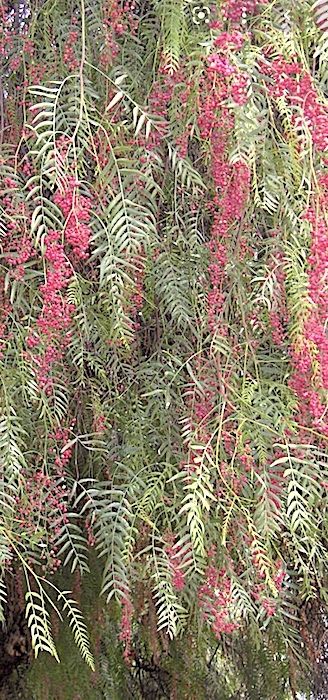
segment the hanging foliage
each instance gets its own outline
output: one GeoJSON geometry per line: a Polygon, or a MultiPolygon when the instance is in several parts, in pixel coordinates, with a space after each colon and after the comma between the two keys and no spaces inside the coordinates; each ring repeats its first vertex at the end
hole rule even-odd
{"type": "MultiPolygon", "coordinates": [[[[35,655],[45,651],[59,658],[53,632],[53,613],[66,617],[82,657],[94,669],[87,627],[73,595],[65,589],[67,572],[88,576],[92,549],[102,565],[101,593],[107,603],[115,601],[122,615],[119,636],[127,664],[136,663],[135,639],[143,616],[158,625],[149,646],[154,652],[158,639],[177,640],[191,629],[207,648],[238,650],[245,635],[266,653],[269,636],[278,636],[292,665],[323,660],[325,635],[304,634],[316,609],[325,629],[327,533],[328,345],[328,228],[327,1],[223,0],[206,4],[187,0],[45,2],[1,0],[0,57],[0,466],[1,529],[0,533],[1,617],[5,620],[7,576],[21,576],[26,618],[35,655]]],[[[295,698],[299,680],[286,669],[290,689],[295,698]]]]}

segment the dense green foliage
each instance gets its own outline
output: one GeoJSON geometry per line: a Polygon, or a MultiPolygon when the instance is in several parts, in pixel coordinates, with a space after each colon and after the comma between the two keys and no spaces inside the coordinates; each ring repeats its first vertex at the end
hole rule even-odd
{"type": "Polygon", "coordinates": [[[218,0],[207,5],[193,0],[92,0],[1,2],[0,63],[0,524],[1,618],[6,619],[8,580],[17,580],[36,657],[29,678],[36,700],[46,700],[44,681],[51,699],[143,697],[200,698],[295,698],[298,691],[324,697],[327,583],[328,294],[327,290],[328,116],[327,108],[328,2],[303,0],[218,0]],[[56,633],[58,618],[69,624],[56,633]],[[75,637],[74,652],[67,632],[75,637]],[[87,663],[82,671],[77,654],[87,663]]]}

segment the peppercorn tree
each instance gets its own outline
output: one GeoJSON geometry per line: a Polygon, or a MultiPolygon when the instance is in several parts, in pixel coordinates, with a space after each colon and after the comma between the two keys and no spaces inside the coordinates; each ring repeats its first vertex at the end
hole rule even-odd
{"type": "MultiPolygon", "coordinates": [[[[327,235],[328,169],[327,54],[328,8],[327,1],[223,0],[205,4],[192,0],[43,2],[1,0],[0,147],[0,365],[1,617],[6,620],[8,579],[17,580],[34,653],[46,652],[58,659],[51,615],[66,616],[81,654],[92,670],[95,666],[86,624],[75,598],[65,586],[67,572],[80,576],[79,591],[96,555],[103,579],[98,593],[120,612],[120,638],[126,664],[134,664],[144,616],[153,630],[147,646],[153,653],[159,640],[177,640],[189,632],[209,649],[217,639],[217,650],[236,649],[246,634],[263,645],[277,633],[292,666],[303,660],[316,665],[324,653],[324,636],[308,631],[312,614],[324,629],[326,594],[327,518],[328,348],[327,235]]],[[[298,677],[287,668],[284,692],[297,692],[298,677]]]]}

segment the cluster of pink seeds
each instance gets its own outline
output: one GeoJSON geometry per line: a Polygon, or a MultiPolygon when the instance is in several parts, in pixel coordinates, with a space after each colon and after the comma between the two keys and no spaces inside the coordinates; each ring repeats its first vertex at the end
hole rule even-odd
{"type": "Polygon", "coordinates": [[[91,211],[91,200],[79,193],[79,183],[73,178],[68,178],[64,193],[58,189],[54,197],[54,201],[61,210],[65,218],[64,234],[66,243],[71,247],[74,257],[79,260],[87,259],[91,233],[90,227],[91,211]]]}
{"type": "Polygon", "coordinates": [[[231,604],[231,581],[225,569],[218,570],[214,565],[210,564],[206,570],[205,577],[205,581],[200,587],[198,591],[198,599],[200,608],[204,616],[210,623],[213,631],[216,637],[219,639],[222,633],[231,633],[238,627],[237,623],[231,620],[229,608],[231,604]]]}
{"type": "Polygon", "coordinates": [[[180,549],[175,542],[175,538],[176,539],[172,533],[168,533],[166,537],[167,544],[166,544],[164,549],[167,555],[171,572],[172,578],[172,584],[174,588],[178,591],[184,590],[185,582],[185,576],[182,567],[182,555],[180,549]]]}

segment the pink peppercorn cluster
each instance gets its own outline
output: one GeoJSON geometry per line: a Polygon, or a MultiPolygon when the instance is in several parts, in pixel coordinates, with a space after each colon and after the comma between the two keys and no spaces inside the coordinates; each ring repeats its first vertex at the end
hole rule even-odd
{"type": "Polygon", "coordinates": [[[144,145],[147,155],[141,157],[146,163],[153,158],[153,152],[157,150],[161,145],[164,134],[170,119],[169,109],[172,113],[173,109],[177,115],[175,127],[174,143],[181,158],[185,158],[187,156],[190,127],[186,126],[183,118],[191,91],[192,87],[192,80],[187,78],[183,65],[173,72],[169,72],[165,66],[165,57],[162,57],[162,64],[157,81],[153,85],[148,100],[149,110],[150,114],[154,114],[161,119],[156,128],[152,129],[147,140],[140,133],[139,138],[140,143],[144,145]]]}
{"type": "Polygon", "coordinates": [[[211,134],[213,146],[213,177],[216,189],[211,206],[213,213],[213,220],[211,232],[211,239],[209,245],[210,255],[209,272],[211,284],[211,288],[208,294],[208,308],[209,326],[213,334],[220,329],[224,335],[225,331],[219,320],[225,297],[226,266],[228,261],[229,239],[229,232],[232,225],[236,224],[241,217],[246,202],[249,189],[250,175],[246,165],[237,162],[233,165],[228,165],[222,144],[220,149],[215,148],[218,139],[223,136],[223,143],[227,143],[227,138],[225,130],[227,122],[224,117],[220,125],[220,116],[217,116],[218,124],[211,134]]]}
{"type": "Polygon", "coordinates": [[[230,98],[235,105],[241,106],[247,103],[248,97],[248,91],[250,83],[250,76],[238,65],[240,61],[238,56],[244,45],[249,40],[250,35],[242,26],[245,19],[249,14],[253,14],[260,3],[255,0],[245,1],[235,0],[226,0],[222,6],[222,16],[224,21],[216,20],[211,23],[211,28],[216,35],[213,44],[213,51],[208,58],[208,70],[218,76],[223,80],[225,87],[225,95],[223,94],[221,85],[221,100],[230,98]],[[226,21],[229,21],[229,32],[224,29],[226,21]]]}
{"type": "Polygon", "coordinates": [[[120,50],[119,39],[124,36],[127,31],[131,35],[136,33],[138,25],[138,20],[134,13],[136,5],[133,1],[128,1],[122,4],[119,0],[110,0],[103,7],[103,29],[105,36],[105,40],[100,49],[100,65],[104,68],[112,65],[120,50]]]}
{"type": "Polygon", "coordinates": [[[133,605],[130,597],[126,592],[121,603],[122,607],[119,638],[124,647],[123,656],[127,664],[130,664],[132,660],[132,639],[133,635],[132,630],[132,623],[134,611],[133,605]]]}
{"type": "Polygon", "coordinates": [[[19,195],[19,187],[21,183],[9,176],[2,178],[0,189],[0,202],[3,209],[6,213],[8,217],[3,234],[1,231],[1,252],[4,257],[8,270],[6,283],[4,276],[0,278],[0,355],[1,353],[1,346],[9,337],[7,331],[7,323],[9,320],[12,309],[8,296],[8,279],[11,281],[16,280],[19,282],[23,280],[25,276],[25,270],[26,264],[32,260],[35,254],[33,243],[27,227],[24,222],[28,219],[28,209],[25,203],[19,195]]]}
{"type": "Polygon", "coordinates": [[[224,56],[225,55],[220,56],[219,54],[212,54],[208,59],[208,63],[210,70],[226,78],[232,76],[235,72],[235,67],[230,63],[229,59],[224,56]]]}
{"type": "Polygon", "coordinates": [[[167,555],[172,578],[172,584],[174,588],[178,591],[184,590],[185,582],[185,575],[182,568],[183,561],[182,554],[180,549],[175,542],[176,539],[173,533],[167,533],[165,538],[167,543],[164,548],[167,555]]]}
{"type": "Polygon", "coordinates": [[[32,536],[39,532],[40,538],[46,537],[46,545],[41,556],[44,570],[55,571],[62,563],[56,554],[56,547],[55,543],[61,531],[63,525],[67,520],[67,495],[65,487],[58,478],[52,477],[40,469],[36,471],[25,479],[24,492],[21,496],[16,498],[16,516],[18,525],[25,535],[32,536]]]}
{"type": "Polygon", "coordinates": [[[49,434],[49,438],[53,441],[54,447],[50,448],[49,452],[52,456],[56,454],[54,461],[54,468],[58,477],[65,477],[65,468],[68,464],[72,455],[73,450],[71,446],[67,446],[72,434],[72,430],[75,424],[75,419],[72,419],[69,427],[58,427],[54,432],[49,434]]]}
{"type": "Polygon", "coordinates": [[[245,105],[248,99],[248,89],[250,81],[249,76],[234,65],[225,54],[225,51],[221,54],[215,53],[210,55],[208,59],[208,70],[226,80],[225,91],[226,98],[230,97],[235,105],[245,105]]]}
{"type": "Polygon", "coordinates": [[[318,94],[312,77],[296,59],[288,61],[282,56],[271,58],[270,50],[268,51],[267,60],[261,62],[261,71],[272,79],[268,85],[268,89],[273,98],[277,99],[283,97],[291,107],[293,111],[293,121],[296,127],[299,127],[303,120],[310,132],[314,147],[321,152],[326,152],[328,149],[328,113],[318,94]],[[300,114],[302,118],[300,123],[300,114]]]}
{"type": "Polygon", "coordinates": [[[58,190],[54,196],[54,201],[61,210],[65,218],[64,231],[64,243],[61,231],[48,230],[44,238],[44,260],[46,265],[44,282],[39,288],[42,301],[42,308],[36,323],[36,327],[31,329],[26,341],[27,346],[30,351],[30,358],[35,368],[39,386],[49,395],[53,392],[53,370],[64,358],[65,350],[71,339],[70,328],[74,306],[65,299],[65,291],[72,275],[72,267],[66,252],[67,247],[72,255],[72,262],[87,260],[91,231],[90,226],[91,212],[91,203],[89,199],[78,192],[78,184],[74,178],[69,178],[64,193],[58,190]]]}
{"type": "Polygon", "coordinates": [[[5,177],[2,182],[2,186],[0,191],[1,203],[7,214],[13,218],[7,221],[6,228],[6,236],[1,238],[2,247],[6,254],[6,262],[11,268],[11,276],[15,279],[23,279],[25,272],[25,264],[33,258],[34,254],[34,246],[30,234],[20,222],[28,217],[28,211],[25,202],[20,200],[17,196],[19,186],[16,180],[10,177],[5,177]]]}
{"type": "MultiPolygon", "coordinates": [[[[266,591],[266,587],[264,583],[260,583],[255,585],[252,590],[252,596],[258,605],[262,607],[262,609],[267,617],[273,617],[277,612],[277,606],[279,602],[279,598],[268,597],[266,591]]],[[[280,560],[275,562],[275,570],[272,579],[276,590],[278,594],[281,592],[286,573],[280,560]]]]}
{"type": "Polygon", "coordinates": [[[240,25],[247,17],[247,16],[255,13],[258,7],[264,0],[223,0],[222,7],[222,15],[224,19],[229,21],[236,25],[240,25]]]}
{"type": "MultiPolygon", "coordinates": [[[[328,314],[328,301],[326,280],[328,271],[328,246],[327,227],[324,213],[327,209],[328,199],[327,176],[322,172],[318,178],[319,192],[313,193],[310,205],[302,217],[310,229],[310,246],[308,260],[308,290],[309,310],[305,315],[301,334],[290,347],[290,353],[292,372],[289,384],[298,399],[298,419],[300,426],[314,425],[323,435],[328,435],[328,420],[326,416],[326,401],[328,385],[328,343],[326,329],[328,314]]],[[[270,78],[267,89],[271,97],[275,100],[283,98],[291,109],[293,122],[301,144],[308,136],[299,129],[305,125],[312,142],[314,151],[320,158],[328,150],[328,114],[315,87],[313,79],[296,58],[287,60],[282,56],[277,56],[268,48],[265,58],[260,63],[262,72],[270,78]]],[[[281,316],[281,308],[277,314],[273,308],[270,317],[275,339],[282,341],[281,316]]]]}
{"type": "Polygon", "coordinates": [[[226,332],[220,319],[225,297],[226,267],[228,260],[230,230],[241,218],[247,202],[250,184],[250,173],[246,165],[241,162],[229,163],[229,136],[233,127],[234,119],[233,113],[226,107],[226,100],[229,93],[229,76],[220,75],[219,80],[210,68],[203,84],[203,92],[201,109],[199,114],[198,121],[201,137],[209,142],[210,150],[210,159],[214,188],[214,193],[212,201],[209,205],[213,220],[211,232],[211,239],[208,246],[210,251],[209,274],[211,286],[208,295],[208,316],[210,330],[214,333],[220,331],[223,336],[226,332]]]}
{"type": "Polygon", "coordinates": [[[63,58],[64,64],[68,67],[71,72],[75,71],[79,65],[79,61],[76,55],[75,51],[75,47],[79,37],[79,33],[75,30],[71,30],[67,36],[67,40],[64,47],[63,54],[63,58]]]}
{"type": "Polygon", "coordinates": [[[94,432],[99,433],[99,434],[104,433],[106,429],[106,425],[107,421],[106,420],[106,416],[102,414],[101,414],[94,416],[93,426],[94,432]]]}
{"type": "Polygon", "coordinates": [[[218,570],[212,563],[207,568],[205,574],[205,581],[198,590],[198,600],[200,608],[205,618],[209,622],[216,637],[220,638],[221,634],[232,633],[239,625],[231,619],[230,611],[231,601],[231,581],[226,570],[222,569],[218,570]]]}
{"type": "Polygon", "coordinates": [[[36,323],[36,328],[32,330],[26,340],[27,346],[32,350],[38,347],[38,352],[31,353],[30,358],[35,367],[39,385],[48,394],[52,394],[52,368],[62,359],[64,347],[69,341],[68,331],[74,306],[68,303],[62,293],[66,289],[71,273],[70,267],[64,251],[64,247],[61,242],[61,233],[57,231],[49,231],[45,237],[45,252],[44,257],[47,264],[45,280],[39,289],[42,300],[42,308],[36,323]]]}
{"type": "Polygon", "coordinates": [[[67,181],[66,187],[64,193],[58,189],[54,196],[54,202],[61,210],[65,218],[64,235],[65,233],[65,242],[71,247],[73,255],[80,260],[84,260],[88,258],[88,252],[91,234],[90,224],[91,214],[91,201],[86,197],[79,193],[79,184],[74,178],[70,177],[67,181]]]}

